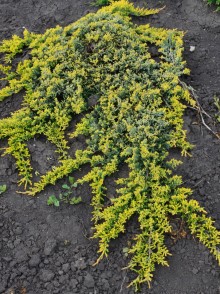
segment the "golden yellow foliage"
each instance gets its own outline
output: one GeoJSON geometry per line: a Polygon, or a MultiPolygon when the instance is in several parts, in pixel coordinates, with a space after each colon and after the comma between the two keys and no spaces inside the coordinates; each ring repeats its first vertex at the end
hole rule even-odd
{"type": "Polygon", "coordinates": [[[0,52],[5,53],[5,61],[0,66],[8,85],[0,91],[0,101],[25,89],[22,108],[7,118],[0,120],[0,139],[8,138],[8,146],[6,152],[15,158],[20,177],[20,184],[29,185],[27,192],[31,196],[43,190],[47,184],[52,184],[88,163],[91,167],[90,172],[77,181],[78,185],[89,181],[93,194],[92,203],[95,228],[94,237],[99,239],[99,246],[100,259],[108,254],[110,241],[125,231],[126,222],[136,213],[140,226],[140,232],[135,238],[129,251],[131,259],[127,267],[137,273],[136,279],[132,282],[137,290],[140,283],[151,281],[156,264],[167,265],[166,257],[170,254],[164,243],[165,235],[171,231],[168,215],[179,215],[187,222],[190,229],[210,250],[220,263],[220,235],[197,201],[186,199],[191,193],[190,189],[180,187],[182,181],[180,176],[173,175],[173,169],[181,162],[174,159],[168,159],[169,150],[175,146],[181,149],[182,154],[187,154],[191,147],[186,138],[186,133],[183,129],[183,115],[186,103],[195,105],[187,90],[182,88],[179,79],[180,75],[189,73],[182,58],[183,44],[183,33],[179,31],[154,28],[149,25],[136,26],[132,23],[129,15],[148,15],[159,11],[136,8],[126,0],[119,0],[93,14],[89,14],[64,28],[58,26],[48,30],[43,34],[34,34],[24,30],[24,37],[13,36],[11,40],[2,41],[0,52]],[[59,165],[41,177],[40,182],[32,184],[32,170],[27,141],[37,135],[45,135],[49,141],[56,145],[59,156],[59,165]],[[65,137],[65,132],[75,115],[86,112],[71,137],[83,135],[87,138],[87,147],[83,150],[77,150],[73,159],[68,156],[68,141],[65,137]],[[121,163],[126,163],[129,168],[128,178],[119,178],[116,182],[119,186],[110,206],[104,208],[105,189],[104,180],[117,171],[121,163]],[[30,58],[19,62],[15,70],[10,65],[17,53],[21,53],[24,48],[29,51],[30,58]],[[95,95],[99,98],[95,106],[90,106],[90,98],[95,95]],[[152,46],[158,49],[158,57],[152,56],[151,51],[152,46]]]}

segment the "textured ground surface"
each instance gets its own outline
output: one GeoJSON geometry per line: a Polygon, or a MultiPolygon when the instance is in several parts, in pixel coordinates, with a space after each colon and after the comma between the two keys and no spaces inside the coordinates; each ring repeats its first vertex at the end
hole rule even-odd
{"type": "MultiPolygon", "coordinates": [[[[126,235],[112,243],[110,256],[96,267],[91,266],[97,257],[97,242],[88,238],[92,235],[91,226],[90,192],[88,186],[83,186],[75,193],[82,196],[84,202],[78,206],[71,206],[63,205],[59,208],[48,207],[46,201],[49,195],[59,193],[60,185],[49,187],[36,198],[29,198],[15,193],[18,188],[16,184],[17,176],[13,158],[9,156],[0,158],[0,184],[7,184],[8,190],[0,200],[0,293],[43,294],[51,294],[56,293],[67,294],[74,293],[81,294],[134,293],[132,289],[126,289],[131,273],[120,270],[127,263],[123,251],[129,239],[135,232],[135,224],[130,223],[126,235]]],[[[185,58],[191,71],[191,76],[185,81],[196,89],[201,104],[208,113],[213,114],[216,110],[213,104],[213,95],[220,95],[220,14],[216,13],[201,0],[181,0],[177,1],[169,0],[159,1],[151,0],[147,3],[152,7],[165,5],[164,9],[160,14],[147,19],[134,19],[138,23],[149,21],[157,27],[177,28],[186,31],[185,42],[185,58]],[[195,46],[195,52],[190,52],[190,46],[195,46]]],[[[173,254],[169,259],[170,268],[158,267],[150,291],[146,285],[142,287],[141,293],[168,294],[215,294],[220,293],[220,270],[217,263],[203,246],[188,233],[185,239],[173,241],[167,240],[173,254]]],[[[192,187],[195,192],[193,197],[199,201],[216,221],[216,225],[220,230],[220,183],[219,179],[220,165],[220,142],[202,127],[196,114],[189,110],[185,114],[185,126],[188,131],[188,138],[195,146],[191,158],[186,159],[178,172],[182,174],[186,185],[192,187]]],[[[24,27],[36,32],[44,32],[46,28],[52,27],[57,24],[66,25],[93,10],[88,1],[82,0],[0,0],[0,40],[4,39],[15,33],[20,34],[24,27]]],[[[57,162],[53,147],[43,138],[39,138],[29,144],[32,155],[32,163],[41,174],[57,162]]],[[[11,111],[18,109],[23,97],[17,95],[0,104],[0,117],[7,117],[11,111]]],[[[173,224],[174,229],[178,230],[181,222],[177,220],[173,224]]],[[[0,147],[6,146],[7,142],[0,142],[0,147]]],[[[78,146],[83,142],[77,141],[74,146],[78,146]]],[[[133,2],[143,4],[142,0],[133,2]]],[[[110,189],[112,180],[108,182],[110,189]]]]}

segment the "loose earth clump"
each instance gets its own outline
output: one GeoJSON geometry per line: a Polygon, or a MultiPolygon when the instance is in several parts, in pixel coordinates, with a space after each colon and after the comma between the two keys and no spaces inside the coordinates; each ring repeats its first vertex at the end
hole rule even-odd
{"type": "MultiPolygon", "coordinates": [[[[128,252],[133,253],[129,267],[139,272],[134,284],[138,286],[140,282],[151,280],[151,274],[156,263],[166,264],[165,256],[169,253],[164,243],[164,234],[171,231],[169,214],[181,215],[196,234],[211,250],[218,258],[218,234],[198,202],[185,199],[191,193],[190,189],[180,187],[181,177],[172,175],[172,168],[180,162],[168,159],[169,149],[176,145],[186,153],[190,147],[186,140],[182,117],[185,106],[181,103],[184,99],[189,103],[193,104],[188,92],[179,86],[179,78],[182,73],[187,73],[182,62],[182,33],[178,31],[155,29],[147,25],[135,28],[119,6],[114,5],[63,29],[59,27],[48,31],[43,35],[30,34],[26,30],[23,38],[17,38],[17,46],[6,57],[8,62],[25,45],[31,56],[18,64],[16,71],[10,72],[10,67],[3,68],[11,87],[2,89],[2,98],[10,94],[10,90],[20,91],[23,87],[26,91],[22,109],[2,121],[3,137],[9,137],[9,148],[6,150],[16,158],[21,177],[21,183],[31,184],[31,174],[30,155],[25,143],[35,136],[43,134],[58,147],[60,165],[41,177],[41,181],[28,188],[28,194],[34,194],[43,189],[48,183],[52,183],[88,162],[92,169],[76,183],[89,182],[93,191],[93,217],[95,224],[95,237],[99,237],[101,257],[108,252],[109,240],[116,237],[124,228],[126,222],[133,214],[137,215],[142,231],[132,243],[128,252]],[[68,143],[66,137],[66,130],[75,114],[82,114],[87,112],[77,125],[72,137],[86,136],[87,140],[85,148],[75,152],[75,159],[69,157],[68,143]],[[129,175],[116,181],[119,185],[118,196],[114,193],[111,206],[106,207],[105,198],[105,180],[117,171],[124,161],[129,166],[129,175]],[[120,37],[108,27],[109,36],[104,28],[106,16],[117,29],[121,27],[120,37]],[[87,36],[85,27],[90,29],[93,23],[94,34],[87,36]],[[150,257],[147,263],[141,262],[144,255],[150,257]],[[156,58],[150,53],[156,49],[158,53],[156,58]],[[55,50],[60,47],[57,57],[55,50]],[[97,25],[103,20],[101,28],[97,25]],[[44,54],[39,58],[42,48],[44,54]],[[71,85],[74,89],[66,90],[71,85]],[[40,104],[38,99],[45,99],[40,104]],[[67,56],[74,61],[73,65],[67,56]],[[19,161],[19,156],[24,157],[19,161]],[[49,83],[53,79],[54,84],[49,83]],[[115,59],[116,64],[111,61],[115,59]]],[[[49,271],[42,270],[42,281],[47,282],[53,280],[54,274],[49,271]]],[[[129,5],[127,12],[147,14],[154,12],[136,10],[129,5]]],[[[88,274],[85,279],[87,285],[95,284],[88,274]]],[[[6,52],[11,41],[3,45],[6,52]]]]}

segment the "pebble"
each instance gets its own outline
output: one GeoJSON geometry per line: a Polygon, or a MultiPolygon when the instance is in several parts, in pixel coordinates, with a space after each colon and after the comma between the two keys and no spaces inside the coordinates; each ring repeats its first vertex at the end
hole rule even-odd
{"type": "Polygon", "coordinates": [[[93,288],[95,284],[94,280],[91,274],[89,273],[85,276],[84,281],[84,286],[88,288],[93,288]]]}
{"type": "Polygon", "coordinates": [[[190,52],[194,52],[196,47],[191,45],[189,50],[190,52]]]}
{"type": "Polygon", "coordinates": [[[71,269],[74,270],[76,268],[80,270],[82,270],[86,268],[87,266],[83,258],[79,258],[81,259],[76,260],[75,264],[73,261],[71,264],[71,269]]]}
{"type": "Polygon", "coordinates": [[[193,268],[192,272],[194,272],[192,273],[196,275],[198,273],[198,269],[194,268],[193,268]]]}
{"type": "Polygon", "coordinates": [[[14,231],[15,234],[20,235],[21,235],[23,231],[21,227],[17,227],[14,231]]]}
{"type": "Polygon", "coordinates": [[[105,290],[108,290],[110,286],[108,280],[106,279],[102,279],[102,285],[105,290]]]}
{"type": "Polygon", "coordinates": [[[208,283],[210,278],[208,276],[204,275],[202,278],[203,283],[206,284],[208,283]]]}
{"type": "Polygon", "coordinates": [[[57,288],[61,285],[59,283],[56,279],[54,282],[53,280],[53,285],[57,288]]]}
{"type": "Polygon", "coordinates": [[[70,265],[67,263],[65,264],[63,264],[62,269],[66,274],[69,270],[70,268],[70,265]]]}
{"type": "Polygon", "coordinates": [[[31,267],[35,267],[39,265],[40,261],[40,255],[38,254],[36,254],[32,256],[29,262],[29,266],[31,267]]]}
{"type": "Polygon", "coordinates": [[[43,269],[40,274],[40,279],[45,282],[47,282],[51,281],[54,277],[55,276],[53,272],[51,270],[47,270],[43,269]]]}
{"type": "Polygon", "coordinates": [[[77,279],[71,279],[70,281],[70,285],[72,288],[76,288],[76,287],[78,283],[77,279]]]}
{"type": "Polygon", "coordinates": [[[13,244],[14,244],[14,247],[18,246],[21,242],[21,239],[16,239],[13,244]]]}
{"type": "Polygon", "coordinates": [[[67,280],[68,280],[68,275],[63,275],[59,277],[59,283],[62,284],[67,280]]]}
{"type": "Polygon", "coordinates": [[[44,262],[44,264],[49,264],[49,260],[47,259],[45,259],[44,262]]]}
{"type": "Polygon", "coordinates": [[[57,241],[54,239],[48,239],[45,243],[44,249],[44,253],[47,257],[48,256],[53,253],[54,250],[57,244],[57,241]]]}
{"type": "Polygon", "coordinates": [[[16,251],[15,255],[15,259],[17,263],[20,263],[28,260],[27,252],[24,250],[26,249],[22,250],[23,249],[16,251]]]}

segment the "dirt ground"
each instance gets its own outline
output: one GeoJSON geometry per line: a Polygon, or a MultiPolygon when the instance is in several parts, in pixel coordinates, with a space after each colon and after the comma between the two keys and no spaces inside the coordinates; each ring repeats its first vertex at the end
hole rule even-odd
{"type": "MultiPolygon", "coordinates": [[[[83,203],[77,206],[70,206],[63,204],[58,208],[48,207],[46,202],[49,195],[59,193],[61,185],[65,180],[54,186],[48,187],[45,191],[34,198],[23,196],[17,193],[17,173],[14,160],[11,156],[0,157],[0,184],[7,184],[8,190],[0,199],[0,293],[41,294],[69,293],[88,294],[135,293],[132,288],[127,289],[127,285],[133,274],[125,270],[121,270],[126,264],[127,258],[123,252],[129,239],[135,234],[135,222],[130,222],[127,230],[127,234],[112,242],[110,255],[96,267],[92,266],[97,257],[97,241],[89,238],[92,234],[91,211],[90,203],[91,195],[89,187],[85,185],[76,190],[76,195],[82,195],[83,203]]],[[[184,81],[194,87],[198,94],[200,103],[207,112],[212,115],[217,111],[213,103],[214,95],[220,96],[220,13],[214,12],[214,8],[210,8],[201,0],[166,0],[162,1],[148,0],[149,7],[165,7],[159,14],[149,18],[133,19],[138,23],[149,22],[158,27],[177,28],[185,31],[185,58],[192,74],[184,81]],[[195,51],[190,53],[190,46],[195,46],[195,51]]],[[[215,294],[220,293],[220,268],[215,260],[204,247],[188,233],[184,239],[167,239],[172,255],[169,259],[169,268],[157,267],[151,289],[144,285],[140,293],[169,294],[215,294]]],[[[202,127],[196,113],[191,110],[187,110],[185,116],[185,127],[188,131],[188,138],[195,146],[192,152],[192,157],[184,159],[184,163],[178,171],[183,177],[185,185],[193,188],[194,192],[193,198],[198,200],[216,222],[216,226],[220,229],[220,141],[202,127]]],[[[58,24],[64,26],[96,9],[90,6],[91,0],[0,0],[0,40],[10,37],[14,33],[21,34],[23,27],[35,32],[43,32],[48,28],[53,27],[58,24]]],[[[29,143],[33,165],[39,173],[43,173],[57,163],[54,151],[54,147],[43,138],[38,138],[29,143]]],[[[6,117],[13,111],[19,108],[22,101],[22,95],[17,95],[0,103],[0,118],[6,117]]],[[[177,220],[173,225],[178,230],[181,221],[177,220]]],[[[111,180],[108,184],[110,190],[115,188],[111,180]]],[[[83,142],[77,141],[72,148],[78,147],[83,142]]],[[[0,143],[1,148],[7,145],[5,141],[0,143]]],[[[143,4],[143,1],[133,1],[137,4],[143,4]]],[[[216,126],[219,132],[220,127],[216,126]]]]}

